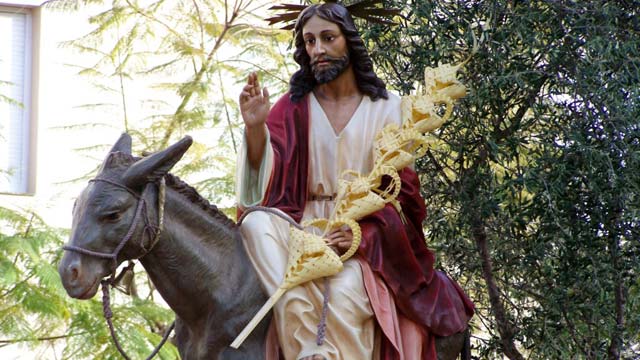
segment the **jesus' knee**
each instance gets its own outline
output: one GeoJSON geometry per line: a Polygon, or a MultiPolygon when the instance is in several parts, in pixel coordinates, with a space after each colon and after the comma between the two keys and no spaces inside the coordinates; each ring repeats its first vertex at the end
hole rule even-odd
{"type": "Polygon", "coordinates": [[[255,269],[266,291],[270,294],[276,290],[283,278],[288,256],[288,248],[287,244],[289,235],[288,224],[281,219],[269,213],[261,211],[255,211],[248,214],[243,220],[240,226],[240,231],[245,250],[255,269]]]}

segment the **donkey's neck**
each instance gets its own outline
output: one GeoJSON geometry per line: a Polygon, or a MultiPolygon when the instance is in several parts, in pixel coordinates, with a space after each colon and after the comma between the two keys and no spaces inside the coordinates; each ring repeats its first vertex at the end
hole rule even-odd
{"type": "Polygon", "coordinates": [[[235,224],[216,216],[194,204],[176,192],[167,189],[165,212],[165,222],[160,239],[152,251],[141,260],[156,288],[176,314],[188,327],[198,327],[200,322],[206,321],[213,316],[223,322],[226,314],[236,313],[228,309],[238,302],[244,292],[256,292],[259,288],[254,288],[258,283],[246,280],[256,278],[243,247],[235,224]]]}

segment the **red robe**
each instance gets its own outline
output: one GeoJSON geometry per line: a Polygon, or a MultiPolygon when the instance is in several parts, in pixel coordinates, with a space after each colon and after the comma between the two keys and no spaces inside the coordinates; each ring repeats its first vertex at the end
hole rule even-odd
{"type": "MultiPolygon", "coordinates": [[[[362,241],[357,252],[370,266],[374,274],[382,278],[393,295],[399,311],[422,328],[426,337],[427,349],[423,349],[423,359],[435,358],[435,344],[433,336],[447,336],[465,330],[474,312],[473,304],[458,285],[442,272],[434,270],[435,256],[426,246],[422,226],[426,213],[426,208],[420,193],[419,177],[412,169],[406,168],[400,171],[402,186],[399,198],[406,224],[391,204],[359,221],[362,231],[362,241]]],[[[274,157],[272,174],[262,205],[281,209],[298,221],[302,218],[307,198],[309,118],[308,97],[294,104],[286,93],[272,108],[267,121],[274,157]]],[[[382,336],[382,359],[396,359],[400,356],[386,337],[382,336]]]]}

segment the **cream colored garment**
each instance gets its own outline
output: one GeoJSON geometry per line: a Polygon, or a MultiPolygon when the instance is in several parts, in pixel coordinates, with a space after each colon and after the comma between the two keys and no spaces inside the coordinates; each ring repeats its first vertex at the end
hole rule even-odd
{"type": "MultiPolygon", "coordinates": [[[[274,308],[274,318],[281,347],[287,360],[317,354],[323,355],[328,359],[372,359],[375,339],[375,330],[373,314],[362,278],[361,268],[355,259],[346,261],[344,270],[330,279],[331,290],[325,343],[321,347],[316,346],[316,335],[323,299],[323,281],[319,279],[287,291],[274,308]]],[[[338,176],[345,170],[354,170],[365,174],[371,171],[373,163],[372,148],[376,133],[391,121],[400,124],[400,98],[391,94],[389,100],[372,101],[365,96],[347,125],[340,134],[336,134],[316,98],[310,93],[309,100],[310,126],[309,163],[309,191],[318,194],[333,194],[337,192],[338,176]]],[[[270,214],[255,211],[246,217],[241,227],[245,247],[267,293],[273,294],[283,278],[287,259],[288,223],[270,214]]],[[[250,171],[246,159],[245,150],[241,151],[238,175],[238,200],[241,207],[259,203],[266,187],[272,164],[272,150],[268,144],[260,172],[250,171]]],[[[307,201],[302,219],[328,218],[334,205],[334,201],[307,201]]]]}

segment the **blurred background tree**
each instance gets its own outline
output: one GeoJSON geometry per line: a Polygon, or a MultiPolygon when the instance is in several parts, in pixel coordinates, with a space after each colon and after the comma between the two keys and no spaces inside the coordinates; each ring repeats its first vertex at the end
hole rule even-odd
{"type": "Polygon", "coordinates": [[[439,142],[418,164],[429,215],[425,224],[429,246],[436,249],[440,265],[461,282],[476,303],[478,315],[475,319],[475,353],[481,358],[574,358],[597,359],[639,358],[640,350],[638,284],[640,237],[639,194],[640,178],[640,32],[637,1],[390,1],[387,5],[402,8],[405,16],[395,28],[369,27],[365,34],[378,68],[392,88],[404,93],[412,92],[425,67],[444,63],[458,63],[470,56],[474,36],[478,42],[478,49],[464,69],[462,79],[469,89],[469,95],[459,104],[455,118],[435,134],[439,142]]]}
{"type": "MultiPolygon", "coordinates": [[[[0,347],[16,344],[25,344],[29,347],[36,349],[33,354],[40,358],[53,358],[58,348],[65,359],[113,359],[121,357],[112,342],[102,314],[102,305],[98,297],[88,301],[79,301],[69,298],[61,284],[57,269],[61,254],[60,249],[69,231],[50,228],[35,213],[21,212],[0,207],[0,347]]],[[[114,300],[120,303],[113,308],[118,334],[126,334],[124,343],[131,354],[145,356],[160,341],[162,324],[170,323],[174,317],[171,311],[158,305],[151,297],[124,300],[124,295],[116,294],[114,300]]],[[[175,359],[179,356],[174,346],[164,346],[159,355],[163,359],[175,359]]]]}
{"type": "MultiPolygon", "coordinates": [[[[94,84],[104,95],[100,103],[83,104],[92,119],[86,124],[76,124],[72,128],[115,127],[131,134],[138,154],[162,149],[187,134],[201,134],[175,172],[183,177],[189,174],[190,183],[198,188],[206,198],[217,204],[226,199],[229,207],[229,195],[233,193],[235,156],[241,131],[236,93],[231,93],[233,85],[244,80],[250,71],[259,71],[263,82],[276,96],[286,90],[288,79],[293,70],[290,58],[285,55],[289,33],[267,28],[262,16],[269,2],[260,0],[139,1],[125,0],[108,1],[98,0],[84,0],[83,5],[95,8],[95,14],[87,20],[95,27],[91,32],[62,44],[78,56],[79,61],[68,65],[78,68],[78,74],[94,84]]],[[[49,6],[70,10],[78,6],[77,0],[56,0],[49,6]]],[[[112,139],[106,139],[104,143],[80,151],[106,150],[110,148],[112,139]]],[[[97,151],[97,165],[104,155],[103,151],[97,151]]]]}

